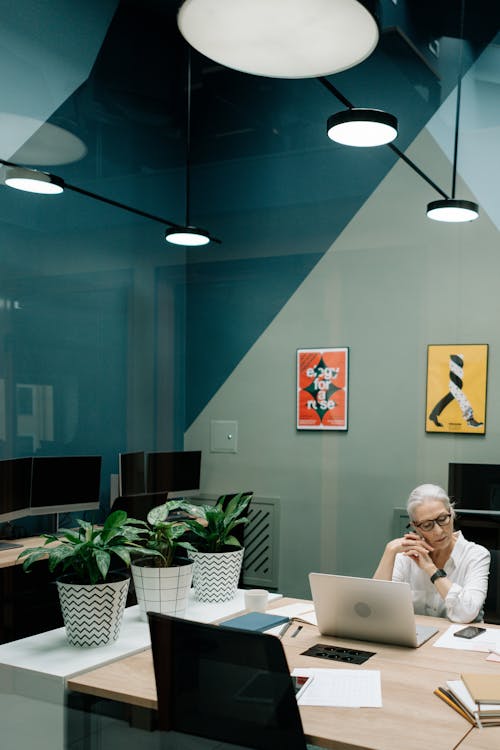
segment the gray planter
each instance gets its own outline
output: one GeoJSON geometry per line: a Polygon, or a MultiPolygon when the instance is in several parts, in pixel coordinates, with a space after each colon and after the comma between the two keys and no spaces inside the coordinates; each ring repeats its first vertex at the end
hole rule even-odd
{"type": "Polygon", "coordinates": [[[205,552],[191,552],[190,555],[194,562],[193,585],[196,599],[205,602],[222,602],[231,600],[235,597],[237,590],[244,552],[243,547],[233,551],[213,553],[205,552]]]}
{"type": "Polygon", "coordinates": [[[66,576],[57,581],[58,592],[68,641],[71,645],[82,647],[102,646],[117,640],[120,631],[130,580],[128,576],[117,574],[113,581],[97,584],[85,584],[71,583],[66,576]]]}
{"type": "Polygon", "coordinates": [[[165,568],[153,566],[154,558],[144,558],[135,561],[131,567],[132,574],[138,603],[142,619],[147,620],[146,613],[149,611],[180,616],[184,615],[186,608],[193,575],[193,563],[189,561],[180,565],[165,568]]]}

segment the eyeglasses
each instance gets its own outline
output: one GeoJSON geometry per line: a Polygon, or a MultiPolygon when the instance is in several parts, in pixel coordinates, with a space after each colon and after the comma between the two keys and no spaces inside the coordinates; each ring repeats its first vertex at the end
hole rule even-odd
{"type": "Polygon", "coordinates": [[[412,526],[416,528],[420,529],[425,532],[428,532],[432,530],[436,524],[440,527],[445,527],[450,523],[451,513],[442,514],[436,518],[431,520],[424,521],[420,523],[413,522],[406,527],[408,528],[412,526]]]}

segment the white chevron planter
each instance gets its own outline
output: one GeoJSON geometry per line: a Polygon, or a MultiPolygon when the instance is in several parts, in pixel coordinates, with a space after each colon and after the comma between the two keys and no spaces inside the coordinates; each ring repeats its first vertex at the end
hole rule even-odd
{"type": "Polygon", "coordinates": [[[68,577],[63,577],[57,581],[58,592],[68,641],[71,645],[83,647],[101,646],[116,641],[119,635],[130,581],[128,576],[116,574],[115,578],[119,580],[98,584],[77,584],[68,582],[68,577]]]}
{"type": "Polygon", "coordinates": [[[193,585],[196,599],[205,602],[222,602],[232,600],[236,594],[242,563],[245,549],[241,548],[233,551],[213,553],[205,552],[189,552],[194,562],[193,585]]]}
{"type": "Polygon", "coordinates": [[[131,567],[137,600],[140,610],[142,619],[147,620],[147,612],[149,611],[180,616],[184,615],[186,608],[193,575],[193,562],[166,568],[151,566],[155,558],[143,558],[135,561],[131,567]]]}

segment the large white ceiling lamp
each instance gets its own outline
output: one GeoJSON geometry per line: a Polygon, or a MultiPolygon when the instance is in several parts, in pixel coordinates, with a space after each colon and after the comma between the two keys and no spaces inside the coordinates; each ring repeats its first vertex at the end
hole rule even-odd
{"type": "Polygon", "coordinates": [[[462,0],[461,7],[460,36],[461,40],[458,73],[456,106],[454,148],[452,175],[452,185],[451,198],[433,201],[427,205],[427,217],[436,221],[457,223],[472,221],[478,218],[479,214],[479,208],[477,203],[467,200],[456,199],[455,195],[456,189],[457,164],[460,114],[461,91],[463,60],[465,0],[462,0]]]}
{"type": "Polygon", "coordinates": [[[178,13],[178,27],[189,44],[205,56],[227,67],[246,73],[277,78],[303,78],[325,76],[353,67],[368,57],[376,47],[380,35],[374,16],[357,0],[185,0],[178,13]]]}

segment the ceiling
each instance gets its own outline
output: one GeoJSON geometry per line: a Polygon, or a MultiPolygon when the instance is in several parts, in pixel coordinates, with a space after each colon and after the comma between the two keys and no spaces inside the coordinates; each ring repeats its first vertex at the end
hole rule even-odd
{"type": "MultiPolygon", "coordinates": [[[[73,184],[176,221],[183,220],[179,214],[186,159],[187,65],[188,47],[176,27],[177,0],[73,0],[70,8],[61,0],[42,5],[35,0],[20,0],[6,13],[4,41],[0,48],[4,64],[3,128],[0,112],[0,157],[51,171],[73,184]],[[137,197],[137,180],[155,179],[151,197],[137,197]],[[160,201],[156,187],[163,181],[170,184],[177,196],[169,206],[169,191],[160,201]],[[29,138],[37,124],[45,122],[63,129],[67,133],[42,127],[29,138]]],[[[248,75],[224,68],[192,50],[191,152],[194,183],[199,168],[208,182],[225,173],[223,165],[256,160],[298,158],[310,153],[313,162],[323,152],[326,160],[337,159],[341,173],[346,156],[340,148],[325,139],[326,117],[343,106],[315,79],[283,80],[248,75]]],[[[458,53],[457,3],[452,0],[421,0],[417,3],[400,0],[382,0],[374,5],[381,28],[380,44],[370,58],[357,67],[329,78],[356,106],[373,106],[393,112],[400,120],[399,148],[404,150],[456,84],[458,53]]],[[[485,0],[467,3],[465,21],[465,68],[476,57],[498,30],[498,9],[485,0]]],[[[378,159],[383,171],[392,163],[390,156],[363,156],[364,165],[378,159]]]]}

